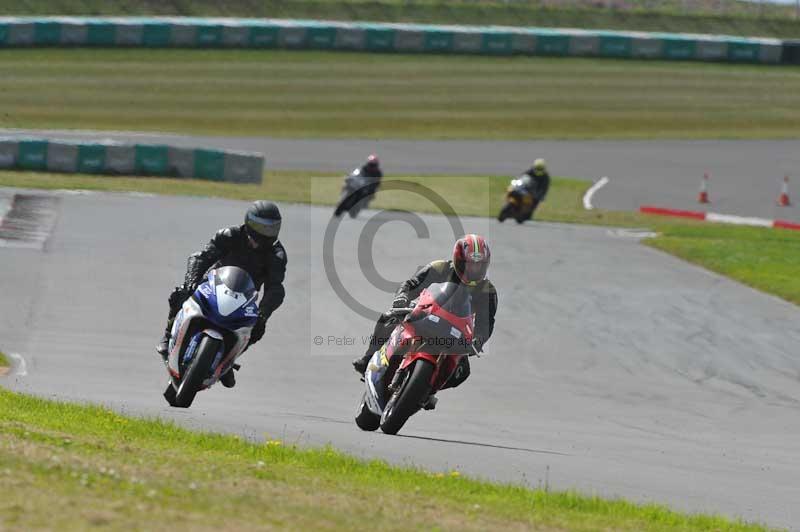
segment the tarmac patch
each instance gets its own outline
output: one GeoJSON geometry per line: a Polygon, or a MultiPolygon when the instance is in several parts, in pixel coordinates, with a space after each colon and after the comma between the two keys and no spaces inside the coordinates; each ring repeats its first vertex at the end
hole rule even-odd
{"type": "Polygon", "coordinates": [[[55,225],[57,217],[59,198],[51,195],[15,194],[10,202],[10,206],[0,221],[0,247],[35,249],[42,250],[50,236],[55,225]]]}

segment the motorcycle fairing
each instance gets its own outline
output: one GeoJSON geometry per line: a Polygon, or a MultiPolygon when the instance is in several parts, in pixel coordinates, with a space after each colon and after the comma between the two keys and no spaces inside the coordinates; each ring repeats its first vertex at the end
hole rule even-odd
{"type": "Polygon", "coordinates": [[[212,375],[204,381],[203,386],[208,387],[232,366],[248,345],[251,331],[258,317],[258,309],[255,301],[258,294],[248,275],[237,268],[226,267],[208,272],[206,281],[198,287],[193,296],[186,300],[176,316],[172,326],[167,369],[173,378],[180,379],[181,356],[185,365],[193,356],[204,334],[223,341],[223,346],[217,354],[212,365],[212,375]],[[183,349],[187,334],[193,323],[200,319],[200,331],[195,327],[195,331],[188,340],[188,345],[183,349]],[[224,310],[218,308],[218,304],[224,301],[227,306],[224,310]],[[233,341],[225,341],[224,331],[233,341]],[[219,326],[221,331],[209,326],[219,326]]]}
{"type": "Polygon", "coordinates": [[[384,377],[389,367],[389,361],[386,354],[388,345],[384,344],[380,350],[376,350],[369,362],[365,375],[365,380],[370,392],[366,394],[366,402],[369,409],[377,415],[381,415],[386,403],[384,381],[384,377]]]}
{"type": "Polygon", "coordinates": [[[203,311],[205,317],[216,324],[226,328],[238,328],[244,326],[253,326],[258,317],[258,308],[256,304],[256,300],[258,293],[248,276],[246,283],[228,273],[233,267],[224,267],[217,270],[211,270],[207,275],[207,281],[198,286],[192,297],[198,302],[203,311]]]}

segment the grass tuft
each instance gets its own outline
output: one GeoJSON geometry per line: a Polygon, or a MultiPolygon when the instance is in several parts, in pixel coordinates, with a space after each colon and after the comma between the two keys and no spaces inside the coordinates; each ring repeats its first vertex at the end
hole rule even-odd
{"type": "Polygon", "coordinates": [[[99,525],[107,529],[162,529],[165,523],[180,523],[182,528],[245,530],[269,528],[316,529],[334,530],[364,528],[403,530],[418,528],[541,530],[675,530],[758,531],[766,528],[710,515],[685,515],[656,504],[639,505],[626,500],[608,500],[571,492],[550,492],[509,485],[498,485],[469,478],[456,471],[433,473],[419,469],[395,467],[378,460],[363,461],[329,448],[301,449],[267,437],[265,442],[248,442],[236,436],[192,432],[165,421],[129,418],[100,406],[72,405],[0,390],[0,491],[0,529],[81,529],[99,525]]]}

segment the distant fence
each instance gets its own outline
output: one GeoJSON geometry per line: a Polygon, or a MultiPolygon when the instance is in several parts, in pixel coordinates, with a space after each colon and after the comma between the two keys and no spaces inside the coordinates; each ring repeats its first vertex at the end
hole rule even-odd
{"type": "Polygon", "coordinates": [[[458,26],[294,20],[161,17],[140,18],[130,17],[0,17],[0,47],[67,46],[121,47],[262,48],[369,51],[374,52],[411,52],[507,55],[514,54],[743,62],[779,63],[783,54],[783,42],[776,39],[725,36],[590,30],[486,26],[458,26]]]}
{"type": "Polygon", "coordinates": [[[8,169],[93,174],[156,176],[191,178],[238,183],[262,183],[264,156],[259,154],[203,149],[182,148],[164,145],[144,144],[129,144],[110,142],[75,142],[35,138],[0,138],[0,169],[8,169]]]}

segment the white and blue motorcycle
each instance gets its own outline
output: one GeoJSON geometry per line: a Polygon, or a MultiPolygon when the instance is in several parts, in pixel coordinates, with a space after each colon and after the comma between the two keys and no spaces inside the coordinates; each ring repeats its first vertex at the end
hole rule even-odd
{"type": "Polygon", "coordinates": [[[171,380],[163,396],[172,407],[189,408],[198,392],[213,385],[227,372],[239,368],[234,362],[247,348],[253,327],[258,319],[257,291],[250,275],[242,269],[234,266],[228,266],[209,270],[205,280],[183,304],[173,323],[166,366],[171,380]]]}

